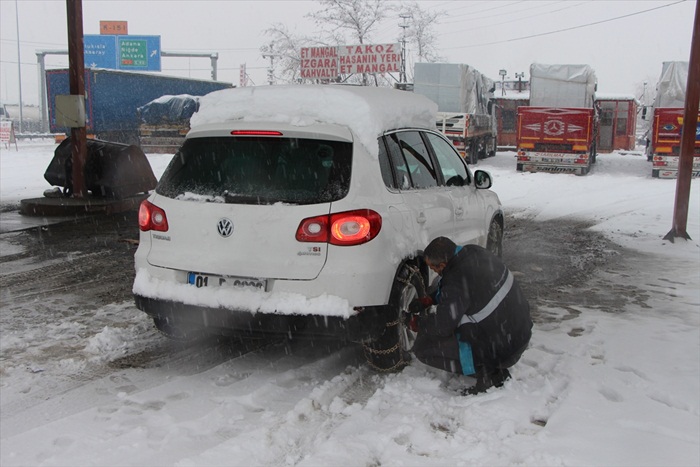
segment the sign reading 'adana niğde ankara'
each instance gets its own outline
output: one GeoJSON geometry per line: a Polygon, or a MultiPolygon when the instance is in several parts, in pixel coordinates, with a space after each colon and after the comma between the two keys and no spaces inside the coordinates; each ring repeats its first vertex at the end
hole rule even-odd
{"type": "Polygon", "coordinates": [[[100,68],[139,71],[161,71],[161,59],[160,36],[112,35],[84,35],[84,66],[90,68],[100,68]]]}

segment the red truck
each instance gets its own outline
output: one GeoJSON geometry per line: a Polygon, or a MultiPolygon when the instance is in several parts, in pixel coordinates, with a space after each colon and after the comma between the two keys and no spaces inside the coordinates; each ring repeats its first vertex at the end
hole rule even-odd
{"type": "Polygon", "coordinates": [[[586,175],[595,159],[594,129],[595,125],[594,109],[588,108],[519,107],[517,119],[517,133],[518,149],[516,170],[521,171],[540,171],[586,175]]]}
{"type": "MultiPolygon", "coordinates": [[[[676,178],[679,166],[680,148],[684,114],[685,95],[688,72],[688,62],[663,62],[661,75],[656,88],[657,93],[653,106],[651,126],[647,141],[647,157],[652,163],[652,177],[659,178],[676,178]]],[[[689,123],[696,128],[693,167],[693,177],[700,177],[700,111],[697,121],[689,123]]]]}
{"type": "MultiPolygon", "coordinates": [[[[679,165],[680,150],[684,113],[684,109],[680,108],[654,108],[651,137],[649,143],[649,149],[652,162],[652,177],[661,178],[676,178],[679,165]]],[[[700,177],[700,111],[696,123],[693,165],[692,177],[700,177]]]]}
{"type": "Polygon", "coordinates": [[[533,63],[530,68],[530,106],[518,106],[516,135],[517,147],[517,170],[534,172],[538,171],[587,175],[596,158],[596,145],[598,129],[598,118],[594,104],[594,95],[597,83],[593,70],[588,65],[549,65],[533,63]]]}

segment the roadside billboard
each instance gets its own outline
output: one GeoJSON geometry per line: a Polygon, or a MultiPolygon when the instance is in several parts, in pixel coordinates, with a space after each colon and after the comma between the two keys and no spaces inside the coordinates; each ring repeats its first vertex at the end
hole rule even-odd
{"type": "Polygon", "coordinates": [[[331,80],[336,78],[340,75],[359,74],[380,74],[396,72],[400,73],[401,55],[400,43],[394,44],[370,44],[312,47],[302,48],[300,52],[301,62],[301,78],[306,79],[314,79],[331,80]]]}

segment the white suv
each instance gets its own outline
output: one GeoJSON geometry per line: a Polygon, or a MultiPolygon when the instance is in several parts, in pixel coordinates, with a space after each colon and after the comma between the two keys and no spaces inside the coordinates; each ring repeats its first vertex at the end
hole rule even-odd
{"type": "Polygon", "coordinates": [[[154,193],[139,207],[140,244],[135,256],[136,275],[133,290],[138,308],[152,316],[157,327],[172,338],[187,338],[201,333],[324,336],[364,343],[369,362],[385,370],[403,365],[414,337],[403,323],[403,311],[416,295],[423,295],[431,273],[421,258],[422,249],[436,236],[448,236],[458,244],[479,243],[500,255],[503,232],[503,213],[487,172],[478,170],[473,174],[448,139],[434,129],[436,107],[430,100],[412,93],[384,88],[300,85],[229,89],[203,97],[187,138],[164,173],[154,193]]]}

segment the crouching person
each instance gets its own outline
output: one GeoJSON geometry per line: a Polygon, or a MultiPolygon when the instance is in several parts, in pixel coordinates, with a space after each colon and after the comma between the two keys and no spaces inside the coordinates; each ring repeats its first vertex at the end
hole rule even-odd
{"type": "Polygon", "coordinates": [[[424,257],[428,266],[441,277],[437,289],[429,296],[414,300],[408,309],[417,319],[412,320],[418,331],[413,350],[417,359],[426,364],[453,373],[476,376],[476,384],[464,390],[463,394],[474,394],[486,391],[490,387],[500,387],[510,376],[508,369],[516,363],[529,344],[532,326],[529,305],[513,275],[496,255],[477,245],[458,246],[447,237],[438,237],[425,248],[424,257]]]}

